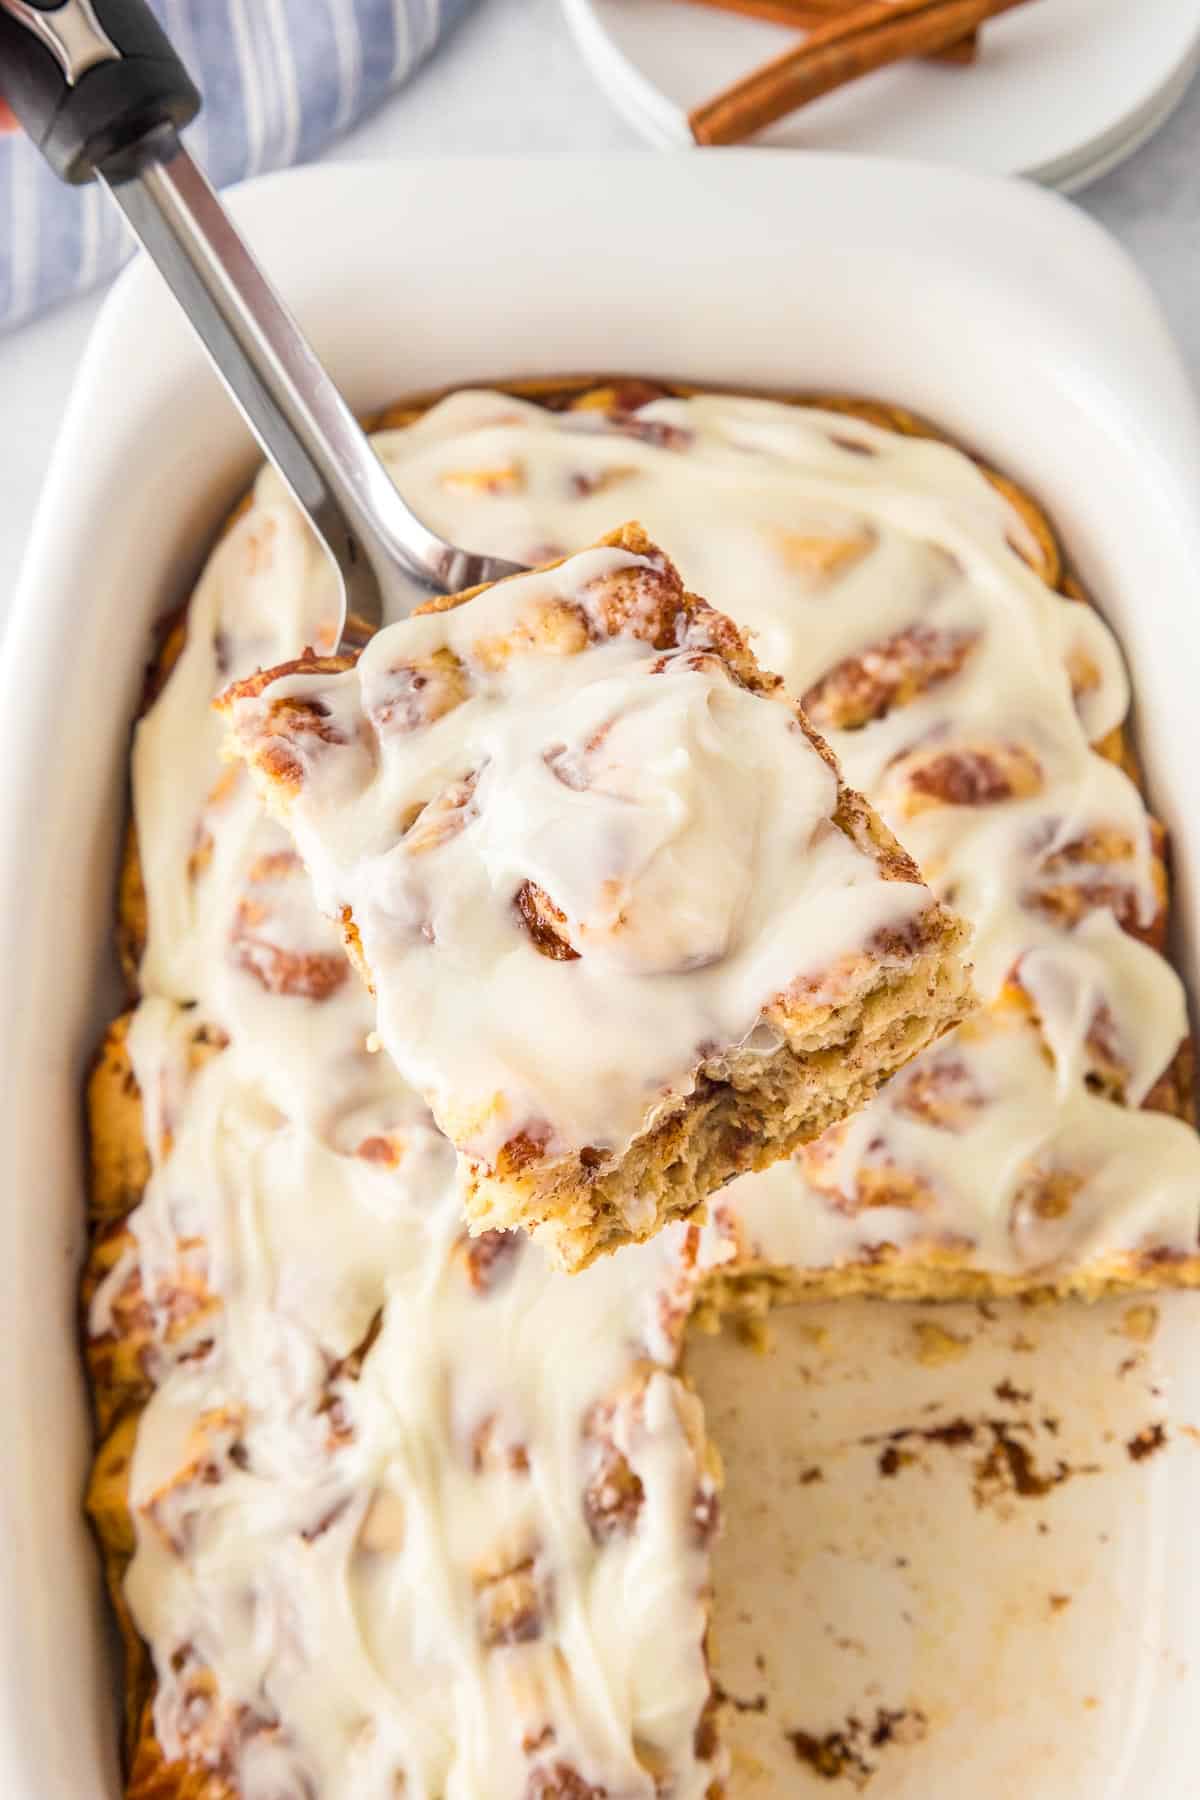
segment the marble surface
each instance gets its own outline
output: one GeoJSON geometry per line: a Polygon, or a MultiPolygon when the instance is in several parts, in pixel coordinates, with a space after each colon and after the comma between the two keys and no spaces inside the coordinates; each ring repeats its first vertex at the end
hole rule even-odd
{"type": "MultiPolygon", "coordinates": [[[[429,67],[333,150],[333,160],[412,154],[555,152],[638,148],[641,142],[598,87],[570,37],[557,0],[483,0],[429,67]]],[[[1200,79],[1160,133],[1127,162],[1076,198],[1131,251],[1159,296],[1195,380],[1200,381],[1200,79]]],[[[0,619],[7,611],[34,506],[74,371],[99,303],[99,296],[80,301],[0,341],[0,619]]],[[[96,421],[97,454],[103,454],[103,420],[96,421]]]]}

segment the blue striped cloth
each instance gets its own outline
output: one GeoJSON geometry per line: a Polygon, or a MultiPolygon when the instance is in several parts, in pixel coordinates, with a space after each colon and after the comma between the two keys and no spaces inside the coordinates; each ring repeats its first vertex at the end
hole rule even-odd
{"type": "MultiPolygon", "coordinates": [[[[205,108],[186,136],[193,151],[217,186],[311,157],[405,78],[428,54],[469,5],[471,0],[150,0],[204,96],[205,108]]],[[[73,190],[59,183],[27,141],[18,135],[0,137],[0,331],[90,287],[114,272],[132,248],[119,215],[96,185],[73,190]]]]}

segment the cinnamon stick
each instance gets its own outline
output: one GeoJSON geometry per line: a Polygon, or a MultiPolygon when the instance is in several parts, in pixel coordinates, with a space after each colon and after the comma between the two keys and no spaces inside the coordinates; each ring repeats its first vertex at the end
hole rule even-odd
{"type": "Polygon", "coordinates": [[[965,66],[973,64],[978,56],[980,45],[980,31],[976,29],[941,50],[929,54],[929,59],[948,64],[965,66]]]}
{"type": "Polygon", "coordinates": [[[993,17],[1028,0],[864,0],[844,14],[812,30],[800,46],[780,56],[693,110],[688,119],[696,143],[706,145],[739,143],[787,114],[859,77],[907,57],[926,55],[949,47],[993,17]]]}
{"type": "Polygon", "coordinates": [[[819,26],[858,10],[857,0],[685,0],[689,4],[706,6],[715,10],[803,29],[819,26]]]}
{"type": "MultiPolygon", "coordinates": [[[[822,25],[836,18],[843,17],[856,7],[856,0],[686,0],[691,4],[704,6],[731,14],[804,29],[822,25]]],[[[959,41],[932,55],[930,59],[953,64],[968,64],[974,60],[978,46],[978,33],[971,32],[959,41]]]]}

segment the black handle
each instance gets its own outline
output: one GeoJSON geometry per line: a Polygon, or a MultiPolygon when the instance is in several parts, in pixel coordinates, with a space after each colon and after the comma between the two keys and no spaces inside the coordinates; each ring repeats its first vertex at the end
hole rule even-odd
{"type": "Polygon", "coordinates": [[[0,94],[60,177],[74,185],[91,180],[102,163],[109,175],[119,177],[122,157],[129,157],[160,126],[184,127],[200,109],[201,97],[145,0],[0,0],[0,94]]]}

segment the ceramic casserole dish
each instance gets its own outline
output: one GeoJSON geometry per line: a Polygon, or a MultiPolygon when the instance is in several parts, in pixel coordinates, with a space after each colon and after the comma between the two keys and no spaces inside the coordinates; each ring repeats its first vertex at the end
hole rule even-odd
{"type": "MultiPolygon", "coordinates": [[[[250,237],[354,404],[363,410],[414,389],[522,375],[617,370],[760,388],[838,390],[891,400],[926,415],[1028,486],[1049,512],[1130,662],[1148,791],[1173,840],[1177,966],[1200,992],[1200,796],[1194,751],[1200,627],[1192,591],[1200,561],[1200,419],[1179,360],[1141,277],[1102,232],[1060,200],[1019,184],[853,157],[731,154],[702,157],[412,162],[310,169],[250,184],[235,204],[250,237]]],[[[217,526],[255,466],[251,442],[150,269],[133,267],[107,301],[84,359],[36,520],[0,667],[0,1035],[5,1073],[0,1088],[0,1278],[5,1339],[0,1365],[0,1792],[43,1800],[116,1800],[116,1669],[95,1555],[80,1508],[90,1437],[77,1344],[77,1274],[84,1233],[80,1082],[118,991],[109,940],[128,739],[154,618],[185,596],[217,526]]],[[[1115,1569],[1122,1623],[1107,1667],[1130,1699],[1106,1795],[1185,1795],[1200,1745],[1200,1546],[1191,1525],[1200,1496],[1200,1454],[1181,1433],[1148,1472],[1133,1554],[1115,1569]]],[[[1165,1300],[1157,1353],[1174,1417],[1200,1420],[1200,1314],[1187,1294],[1165,1300]]]]}

